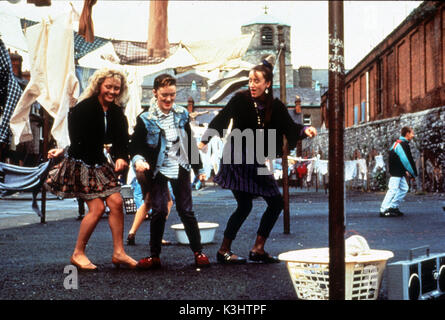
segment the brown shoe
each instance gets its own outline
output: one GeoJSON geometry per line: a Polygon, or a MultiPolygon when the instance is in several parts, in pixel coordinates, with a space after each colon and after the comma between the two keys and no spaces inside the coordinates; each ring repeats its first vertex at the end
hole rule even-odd
{"type": "Polygon", "coordinates": [[[137,263],[137,268],[146,270],[151,269],[157,269],[161,267],[160,257],[147,257],[142,259],[137,263]]]}

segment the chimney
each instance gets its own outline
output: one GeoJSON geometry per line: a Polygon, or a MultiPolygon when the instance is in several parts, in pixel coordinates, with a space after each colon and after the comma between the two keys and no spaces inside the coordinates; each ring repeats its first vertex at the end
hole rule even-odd
{"type": "Polygon", "coordinates": [[[301,114],[301,100],[300,96],[296,95],[295,100],[295,111],[297,114],[301,114]]]}
{"type": "Polygon", "coordinates": [[[303,88],[311,88],[312,86],[312,68],[309,66],[303,66],[299,68],[299,80],[300,78],[299,86],[303,88]]]}
{"type": "Polygon", "coordinates": [[[168,27],[168,0],[151,0],[150,3],[150,8],[148,37],[147,48],[149,56],[154,57],[166,58],[169,54],[168,27]]]}
{"type": "Polygon", "coordinates": [[[16,52],[14,53],[9,53],[10,55],[11,62],[14,75],[19,78],[22,78],[22,64],[23,58],[16,52]]]}

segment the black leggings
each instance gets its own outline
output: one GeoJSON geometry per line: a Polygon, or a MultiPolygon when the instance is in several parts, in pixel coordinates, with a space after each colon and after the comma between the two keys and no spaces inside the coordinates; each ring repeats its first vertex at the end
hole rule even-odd
{"type": "MultiPolygon", "coordinates": [[[[237,207],[229,219],[223,236],[234,241],[240,228],[250,213],[252,209],[253,200],[255,196],[249,193],[231,190],[237,202],[237,207]]],[[[271,197],[262,196],[268,205],[261,219],[259,227],[256,234],[268,239],[270,233],[278,218],[284,206],[281,194],[271,197]]]]}

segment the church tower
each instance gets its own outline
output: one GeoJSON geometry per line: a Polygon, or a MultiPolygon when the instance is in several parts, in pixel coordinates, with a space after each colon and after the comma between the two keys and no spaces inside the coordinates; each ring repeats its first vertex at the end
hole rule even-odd
{"type": "Polygon", "coordinates": [[[286,81],[286,87],[293,87],[293,68],[291,62],[290,37],[290,31],[291,27],[285,23],[279,21],[267,12],[268,7],[264,7],[264,13],[243,25],[242,24],[241,31],[242,34],[249,34],[253,33],[253,37],[250,45],[243,59],[244,60],[253,64],[258,64],[266,57],[272,53],[276,59],[274,71],[274,79],[273,81],[274,87],[279,86],[280,82],[279,67],[279,59],[278,55],[280,50],[279,33],[279,27],[282,27],[285,44],[285,59],[286,81]]]}

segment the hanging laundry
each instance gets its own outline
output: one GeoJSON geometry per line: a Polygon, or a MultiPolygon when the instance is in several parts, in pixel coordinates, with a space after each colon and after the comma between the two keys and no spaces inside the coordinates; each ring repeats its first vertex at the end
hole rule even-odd
{"type": "Polygon", "coordinates": [[[307,177],[306,181],[309,182],[310,182],[312,177],[312,173],[314,172],[314,160],[310,160],[308,164],[307,169],[308,170],[307,177]]]}
{"type": "Polygon", "coordinates": [[[298,178],[301,179],[306,175],[308,171],[307,168],[307,163],[305,162],[303,163],[299,163],[297,167],[298,178]]]}
{"type": "Polygon", "coordinates": [[[322,175],[326,175],[328,172],[328,160],[317,160],[315,163],[316,172],[322,175]]]}
{"type": "Polygon", "coordinates": [[[358,171],[359,180],[360,179],[367,180],[367,169],[366,160],[364,159],[357,159],[358,171]]]}
{"type": "Polygon", "coordinates": [[[22,94],[22,90],[13,73],[11,59],[8,51],[1,38],[0,41],[0,106],[4,109],[0,114],[1,118],[0,127],[0,143],[4,143],[9,144],[10,126],[10,119],[22,94]]]}
{"type": "Polygon", "coordinates": [[[137,117],[143,110],[141,103],[142,97],[142,91],[141,87],[142,85],[143,79],[142,75],[138,72],[137,68],[131,68],[129,67],[124,70],[127,77],[129,99],[126,104],[124,113],[127,118],[128,122],[128,130],[130,135],[132,135],[134,131],[135,126],[137,117]]]}
{"type": "Polygon", "coordinates": [[[373,169],[373,173],[374,173],[380,168],[385,169],[385,165],[383,157],[384,156],[380,154],[376,156],[375,157],[375,165],[373,169]]]}
{"type": "Polygon", "coordinates": [[[355,160],[348,160],[350,161],[345,161],[344,166],[344,172],[345,170],[344,176],[344,180],[347,181],[351,180],[355,178],[357,174],[357,161],[355,160]]]}
{"type": "Polygon", "coordinates": [[[43,183],[47,176],[49,170],[54,163],[54,160],[50,160],[43,163],[36,167],[25,167],[8,164],[0,162],[0,196],[7,196],[21,191],[28,192],[32,192],[33,199],[32,202],[32,207],[38,216],[42,215],[37,203],[37,195],[41,190],[43,183]]]}
{"type": "Polygon", "coordinates": [[[54,119],[51,133],[56,141],[58,147],[63,148],[69,145],[69,139],[67,121],[67,114],[70,107],[76,104],[79,91],[79,84],[75,74],[74,61],[74,47],[72,25],[74,12],[72,11],[66,14],[58,16],[53,20],[49,18],[45,19],[40,23],[27,28],[25,36],[28,43],[31,71],[31,79],[24,91],[11,118],[10,127],[14,137],[14,144],[31,140],[32,136],[29,121],[29,114],[32,103],[37,100],[54,119]]]}

